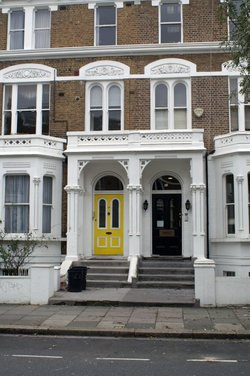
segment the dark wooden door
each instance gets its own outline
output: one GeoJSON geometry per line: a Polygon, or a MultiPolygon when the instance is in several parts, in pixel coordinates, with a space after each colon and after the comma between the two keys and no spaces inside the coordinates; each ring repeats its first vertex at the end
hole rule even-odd
{"type": "Polygon", "coordinates": [[[175,255],[182,255],[182,236],[181,225],[182,221],[181,210],[181,194],[152,194],[153,212],[152,228],[153,236],[153,255],[162,255],[166,256],[175,255]]]}

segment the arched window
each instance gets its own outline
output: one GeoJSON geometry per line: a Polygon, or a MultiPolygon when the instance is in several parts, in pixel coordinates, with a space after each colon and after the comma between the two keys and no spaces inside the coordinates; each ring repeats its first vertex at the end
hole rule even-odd
{"type": "Polygon", "coordinates": [[[109,89],[108,94],[108,130],[120,130],[121,128],[121,91],[120,87],[116,85],[112,85],[109,89]]]}
{"type": "Polygon", "coordinates": [[[153,184],[153,190],[181,190],[181,186],[178,180],[174,177],[170,175],[164,175],[155,180],[155,181],[153,184]]]}
{"type": "Polygon", "coordinates": [[[174,87],[174,128],[177,129],[183,129],[187,128],[187,103],[186,86],[182,83],[177,83],[174,87]]]}
{"type": "Polygon", "coordinates": [[[98,180],[95,186],[95,190],[98,191],[119,191],[123,190],[123,184],[117,177],[109,175],[103,177],[98,180]]]}
{"type": "Polygon", "coordinates": [[[103,103],[102,105],[103,100],[102,89],[101,87],[96,85],[91,88],[90,95],[90,130],[93,131],[100,131],[102,130],[103,122],[103,103]]]}
{"type": "Polygon", "coordinates": [[[168,89],[166,85],[164,84],[158,84],[155,89],[155,128],[158,129],[168,129],[168,89]]]}

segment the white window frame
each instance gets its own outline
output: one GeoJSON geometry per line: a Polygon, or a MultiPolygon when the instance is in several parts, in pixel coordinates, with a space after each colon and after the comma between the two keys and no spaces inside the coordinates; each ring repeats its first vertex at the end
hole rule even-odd
{"type": "Polygon", "coordinates": [[[33,18],[34,18],[33,39],[33,47],[34,49],[45,48],[50,48],[51,46],[51,10],[48,8],[35,8],[33,18]],[[49,46],[41,47],[35,47],[36,41],[36,31],[37,31],[41,30],[49,30],[50,34],[49,41],[49,46]],[[36,28],[36,16],[37,12],[42,11],[44,10],[47,10],[49,13],[49,27],[47,28],[36,28]]]}
{"type": "MultiPolygon", "coordinates": [[[[56,5],[44,7],[36,7],[28,5],[23,7],[3,8],[1,13],[8,14],[8,31],[7,50],[10,50],[10,19],[11,15],[10,15],[12,11],[21,10],[24,12],[24,50],[30,49],[34,49],[35,43],[35,14],[36,10],[48,9],[50,12],[58,10],[58,6],[56,5]]],[[[50,27],[51,25],[51,15],[50,17],[50,27]]],[[[51,31],[51,26],[50,29],[51,31]]],[[[50,40],[51,42],[51,37],[50,40]]]]}
{"type": "Polygon", "coordinates": [[[42,184],[43,192],[44,195],[44,178],[50,178],[51,180],[51,188],[52,192],[51,193],[52,197],[51,199],[51,203],[45,203],[44,201],[44,197],[42,194],[42,233],[50,234],[52,233],[53,223],[53,212],[54,194],[54,177],[50,175],[44,175],[43,178],[43,186],[42,184]],[[45,207],[49,207],[50,209],[50,231],[45,233],[43,225],[44,221],[44,209],[45,207]]]}
{"type": "MultiPolygon", "coordinates": [[[[39,83],[30,82],[22,83],[7,83],[4,85],[3,100],[3,105],[2,128],[2,135],[4,135],[5,128],[4,125],[4,112],[5,90],[6,86],[12,86],[12,109],[7,111],[11,112],[11,130],[10,134],[17,134],[18,108],[17,110],[18,92],[18,87],[22,85],[36,85],[36,110],[35,108],[36,114],[36,132],[31,134],[42,135],[42,97],[43,85],[49,85],[49,82],[39,83]]],[[[49,91],[49,106],[50,104],[50,89],[49,91]]],[[[47,110],[50,111],[50,108],[47,110]]]]}
{"type": "MultiPolygon", "coordinates": [[[[97,10],[103,6],[109,7],[113,7],[115,10],[115,24],[102,25],[101,28],[113,26],[115,27],[115,43],[114,45],[117,45],[117,7],[115,3],[113,4],[107,3],[109,4],[98,5],[95,7],[94,18],[94,42],[95,46],[107,46],[101,44],[101,45],[97,43],[97,37],[98,31],[97,31],[100,27],[101,26],[97,25],[97,10]]],[[[112,46],[113,44],[108,45],[110,46],[110,45],[112,46]]]]}
{"type": "Polygon", "coordinates": [[[172,4],[167,2],[165,3],[164,1],[159,4],[158,9],[158,21],[159,29],[158,27],[159,42],[160,44],[164,43],[165,44],[179,43],[183,43],[183,8],[182,3],[181,3],[177,0],[176,1],[172,2],[180,5],[180,22],[167,22],[169,23],[163,22],[162,24],[161,19],[161,6],[164,4],[170,4],[168,5],[172,4]],[[177,24],[181,26],[181,40],[177,42],[162,42],[161,39],[161,26],[166,24],[170,24],[174,25],[177,24]]]}
{"type": "MultiPolygon", "coordinates": [[[[11,18],[13,13],[17,11],[22,12],[24,17],[24,25],[23,29],[19,29],[19,31],[23,31],[23,47],[25,43],[25,29],[26,15],[24,9],[20,8],[17,8],[10,11],[8,17],[8,42],[7,40],[8,45],[7,46],[8,50],[16,50],[14,49],[10,49],[11,41],[11,34],[14,30],[17,31],[17,29],[12,30],[11,27],[11,18]]],[[[19,49],[25,49],[23,48],[25,47],[21,48],[19,49]]]]}
{"type": "Polygon", "coordinates": [[[245,95],[244,95],[240,93],[241,87],[241,82],[242,78],[235,76],[230,75],[228,79],[229,97],[229,110],[230,126],[230,130],[231,132],[242,131],[250,131],[250,129],[246,129],[246,127],[245,108],[249,106],[250,108],[250,102],[246,103],[245,100],[245,95]],[[230,102],[231,91],[230,88],[230,80],[233,79],[237,79],[237,84],[238,90],[237,94],[238,98],[238,105],[234,105],[238,107],[238,129],[236,130],[232,130],[231,123],[231,107],[233,106],[230,102]]]}
{"type": "Polygon", "coordinates": [[[236,201],[235,203],[236,195],[235,189],[236,187],[234,174],[232,172],[228,172],[230,173],[225,174],[223,178],[224,178],[224,205],[225,209],[224,210],[225,228],[226,236],[229,237],[235,237],[236,231],[236,201]],[[233,189],[234,193],[233,202],[227,202],[227,176],[232,176],[233,180],[233,189]],[[228,232],[228,225],[229,227],[228,218],[228,209],[229,207],[233,207],[234,211],[234,232],[228,232]]]}
{"type": "MultiPolygon", "coordinates": [[[[14,173],[16,174],[11,173],[7,173],[4,178],[4,223],[6,223],[6,208],[7,206],[12,207],[14,206],[21,207],[27,206],[28,208],[27,218],[27,223],[28,227],[26,232],[8,232],[8,234],[15,233],[25,233],[30,231],[30,208],[31,188],[30,183],[31,181],[30,176],[29,174],[20,172],[21,173],[14,173]],[[29,193],[28,198],[28,202],[20,202],[6,203],[6,193],[7,187],[6,178],[9,176],[14,176],[18,177],[23,176],[27,176],[29,180],[28,181],[29,193]]],[[[13,227],[13,226],[14,225],[10,226],[13,227]]]]}
{"type": "MultiPolygon", "coordinates": [[[[155,89],[158,84],[165,84],[168,89],[168,126],[167,130],[175,130],[174,123],[174,88],[176,84],[181,83],[186,86],[186,97],[187,121],[186,128],[182,129],[192,129],[191,112],[191,79],[186,79],[170,78],[162,79],[156,80],[151,80],[151,129],[156,131],[155,110],[155,89]]],[[[177,130],[182,130],[179,127],[177,130]]]]}
{"type": "Polygon", "coordinates": [[[86,83],[86,106],[85,117],[86,131],[99,133],[108,132],[119,132],[124,130],[124,83],[120,81],[92,81],[86,83]],[[108,127],[109,113],[108,115],[109,110],[108,93],[111,86],[118,86],[121,91],[121,125],[120,130],[109,130],[108,127]],[[95,86],[99,86],[102,90],[102,100],[103,122],[102,131],[92,131],[90,127],[91,127],[90,114],[90,96],[91,88],[95,86]]]}

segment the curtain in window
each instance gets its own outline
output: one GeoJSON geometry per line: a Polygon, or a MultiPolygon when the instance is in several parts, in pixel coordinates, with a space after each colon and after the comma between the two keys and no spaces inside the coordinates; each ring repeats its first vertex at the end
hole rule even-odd
{"type": "Polygon", "coordinates": [[[102,118],[103,114],[102,107],[102,91],[101,87],[97,86],[95,86],[91,88],[90,95],[90,130],[93,131],[101,131],[102,129],[102,118]]]}
{"type": "Polygon", "coordinates": [[[51,231],[51,225],[52,205],[52,177],[48,177],[46,175],[43,179],[43,217],[42,232],[45,233],[50,233],[51,231]]]}
{"type": "Polygon", "coordinates": [[[155,128],[159,130],[164,129],[168,129],[168,90],[167,86],[163,84],[160,84],[156,86],[155,91],[155,128]]]}
{"type": "Polygon", "coordinates": [[[50,46],[50,11],[45,9],[40,9],[42,10],[37,10],[35,13],[35,48],[49,48],[50,46]]]}
{"type": "Polygon", "coordinates": [[[120,130],[121,128],[121,91],[120,87],[114,85],[110,87],[109,92],[109,100],[108,98],[109,104],[108,102],[109,110],[109,120],[108,129],[111,130],[120,130]]]}
{"type": "Polygon", "coordinates": [[[12,175],[6,176],[5,193],[5,231],[9,233],[27,233],[29,230],[29,176],[23,175],[12,175]]]}
{"type": "Polygon", "coordinates": [[[23,49],[24,47],[24,12],[20,10],[21,11],[14,11],[10,13],[10,49],[23,49]]]}
{"type": "Polygon", "coordinates": [[[36,133],[36,109],[37,85],[20,85],[18,87],[17,108],[18,112],[17,129],[17,133],[23,134],[26,133],[32,134],[36,133]]]}
{"type": "Polygon", "coordinates": [[[175,129],[183,129],[187,127],[187,108],[186,87],[183,83],[179,83],[175,85],[174,90],[174,125],[175,129]]]}

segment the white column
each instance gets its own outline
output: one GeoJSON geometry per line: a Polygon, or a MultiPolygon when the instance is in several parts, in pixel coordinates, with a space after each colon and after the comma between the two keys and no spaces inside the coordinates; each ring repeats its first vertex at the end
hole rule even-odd
{"type": "Polygon", "coordinates": [[[197,258],[205,258],[205,184],[191,184],[192,198],[192,207],[193,229],[193,256],[197,258]]]}
{"type": "Polygon", "coordinates": [[[67,254],[66,258],[72,260],[78,260],[78,217],[79,195],[82,194],[82,188],[76,184],[75,186],[65,186],[65,190],[67,193],[67,215],[68,213],[67,222],[67,254]]]}
{"type": "MultiPolygon", "coordinates": [[[[35,177],[33,178],[34,188],[34,192],[33,211],[33,225],[32,227],[34,231],[38,230],[39,226],[39,216],[40,218],[39,211],[39,187],[41,179],[39,177],[35,177]]],[[[42,227],[41,230],[42,232],[42,227]]]]}
{"type": "Polygon", "coordinates": [[[24,49],[32,49],[33,47],[32,43],[33,39],[34,25],[34,7],[32,6],[28,6],[24,8],[25,10],[25,20],[24,31],[25,29],[24,38],[24,49]]]}
{"type": "Polygon", "coordinates": [[[141,195],[142,189],[141,185],[128,185],[127,190],[128,188],[129,194],[129,256],[137,256],[141,254],[141,226],[142,216],[141,199],[141,195]]]}

